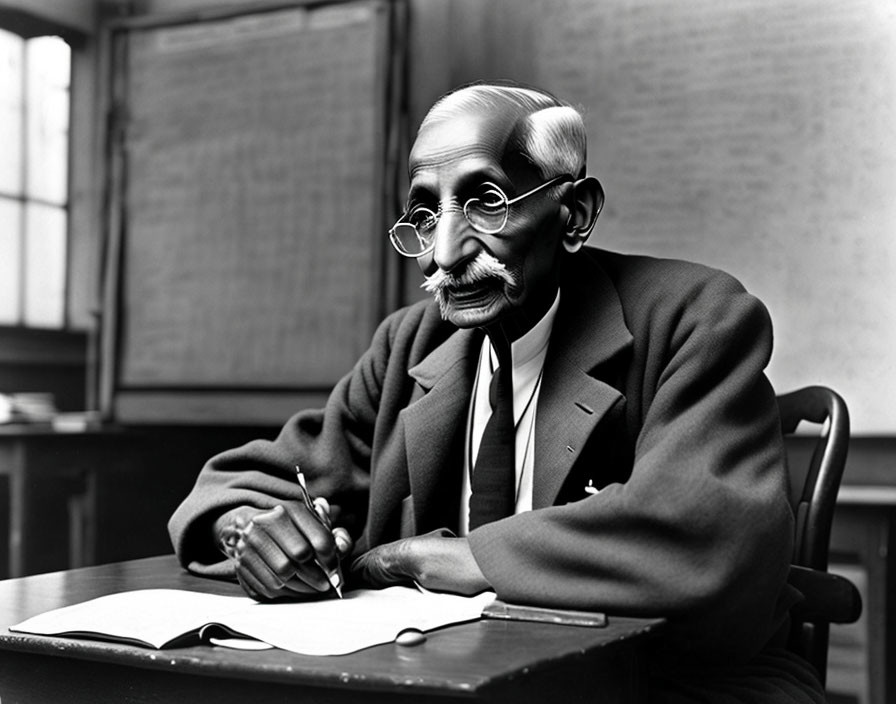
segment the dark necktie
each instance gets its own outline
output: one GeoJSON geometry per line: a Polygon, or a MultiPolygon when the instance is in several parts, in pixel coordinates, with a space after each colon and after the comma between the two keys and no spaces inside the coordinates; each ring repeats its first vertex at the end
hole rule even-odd
{"type": "Polygon", "coordinates": [[[492,413],[484,430],[472,475],[469,520],[470,530],[489,522],[512,515],[515,508],[515,433],[513,415],[512,367],[510,345],[502,333],[499,339],[491,339],[498,358],[498,368],[494,371],[489,390],[489,397],[492,413]]]}

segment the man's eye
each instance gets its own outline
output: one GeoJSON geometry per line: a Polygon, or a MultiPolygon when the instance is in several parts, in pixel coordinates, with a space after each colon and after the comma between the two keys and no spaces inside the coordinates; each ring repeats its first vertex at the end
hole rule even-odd
{"type": "Polygon", "coordinates": [[[506,198],[503,192],[496,187],[488,185],[481,189],[475,198],[478,207],[488,209],[501,209],[506,202],[506,198]]]}
{"type": "Polygon", "coordinates": [[[437,220],[436,214],[431,210],[422,206],[414,206],[409,212],[406,219],[411,224],[420,231],[427,231],[434,228],[437,220]]]}

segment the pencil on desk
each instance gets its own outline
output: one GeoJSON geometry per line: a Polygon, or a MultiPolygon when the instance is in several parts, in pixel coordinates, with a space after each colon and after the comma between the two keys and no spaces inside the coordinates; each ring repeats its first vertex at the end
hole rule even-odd
{"type": "MultiPolygon", "coordinates": [[[[296,475],[301,491],[303,501],[305,505],[316,519],[325,527],[329,529],[330,527],[317,511],[313,501],[310,496],[304,476],[299,466],[295,465],[296,475]]],[[[342,589],[343,581],[339,567],[329,572],[316,557],[314,561],[326,575],[329,582],[339,598],[343,598],[342,589]]]]}
{"type": "Polygon", "coordinates": [[[577,626],[596,627],[605,627],[609,621],[605,613],[597,612],[540,607],[512,604],[496,600],[484,608],[482,615],[486,618],[521,621],[529,621],[577,626]]]}

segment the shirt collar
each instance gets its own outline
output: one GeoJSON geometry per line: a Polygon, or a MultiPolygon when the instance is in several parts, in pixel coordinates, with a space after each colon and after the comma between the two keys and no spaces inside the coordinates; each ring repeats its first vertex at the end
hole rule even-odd
{"type": "MultiPolygon", "coordinates": [[[[518,370],[543,354],[549,342],[554,321],[559,307],[560,293],[559,289],[551,306],[539,321],[521,337],[511,343],[511,352],[514,371],[518,370]]],[[[489,342],[488,348],[491,356],[492,368],[497,365],[497,358],[489,342]]]]}
{"type": "Polygon", "coordinates": [[[522,366],[529,362],[542,353],[548,345],[553,325],[559,305],[560,293],[559,289],[551,306],[542,318],[526,333],[511,344],[511,351],[514,368],[522,366]]]}

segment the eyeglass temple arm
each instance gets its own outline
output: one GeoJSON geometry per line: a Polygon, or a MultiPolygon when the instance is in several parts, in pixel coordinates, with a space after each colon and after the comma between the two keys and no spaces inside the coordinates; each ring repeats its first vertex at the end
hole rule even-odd
{"type": "Polygon", "coordinates": [[[534,188],[529,191],[514,198],[506,201],[507,205],[513,204],[536,193],[541,190],[557,184],[561,182],[573,181],[574,180],[572,176],[568,174],[561,174],[534,188]]]}

